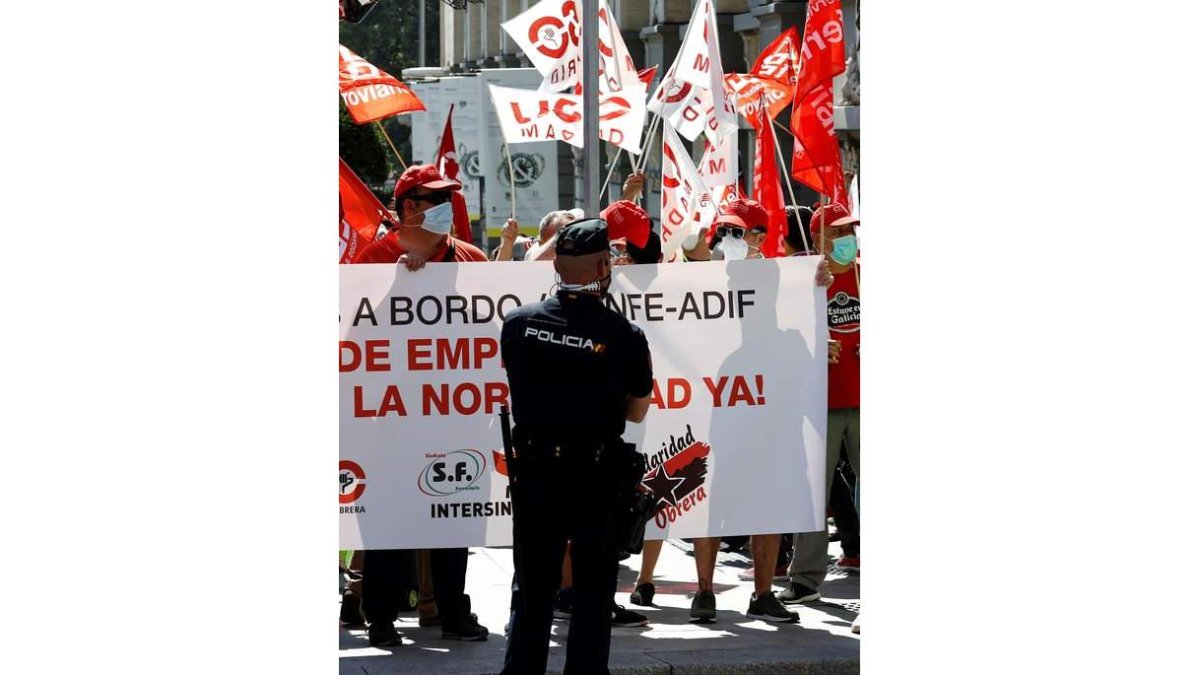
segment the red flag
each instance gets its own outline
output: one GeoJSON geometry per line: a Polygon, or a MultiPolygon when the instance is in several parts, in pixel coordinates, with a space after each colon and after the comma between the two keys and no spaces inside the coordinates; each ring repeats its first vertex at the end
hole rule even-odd
{"type": "Polygon", "coordinates": [[[339,264],[350,263],[364,244],[357,232],[345,218],[345,208],[339,195],[339,264]]]}
{"type": "Polygon", "coordinates": [[[760,130],[756,135],[755,159],[753,179],[752,198],[761,203],[768,215],[768,223],[767,232],[762,247],[763,256],[769,258],[784,255],[784,237],[787,227],[787,219],[777,163],[775,135],[766,108],[759,107],[757,125],[760,130]]]}
{"type": "Polygon", "coordinates": [[[461,182],[458,177],[459,167],[457,162],[456,149],[452,126],[452,116],[454,108],[453,102],[449,110],[442,135],[438,152],[434,163],[441,174],[447,179],[461,182]]]}
{"type": "Polygon", "coordinates": [[[648,89],[657,73],[658,66],[656,65],[645,69],[638,71],[638,78],[648,89]]]}
{"type": "MultiPolygon", "coordinates": [[[[456,147],[452,126],[452,117],[454,106],[452,102],[448,113],[436,158],[434,163],[440,173],[447,179],[462,182],[459,178],[459,166],[457,162],[456,147]]],[[[459,191],[454,191],[452,195],[452,202],[455,237],[466,242],[473,242],[467,202],[465,196],[459,191]]]]}
{"type": "Polygon", "coordinates": [[[791,127],[796,138],[792,161],[792,174],[798,180],[827,196],[834,202],[844,205],[848,204],[834,122],[833,77],[845,71],[844,43],[840,3],[833,0],[810,0],[800,51],[801,61],[794,97],[791,127]]]}
{"type": "Polygon", "coordinates": [[[757,126],[757,110],[765,100],[772,120],[791,104],[800,68],[800,56],[799,37],[794,26],[783,33],[762,51],[748,74],[731,73],[724,77],[725,90],[735,99],[738,112],[749,121],[758,133],[763,133],[757,126]]]}
{"type": "Polygon", "coordinates": [[[790,88],[795,86],[801,67],[799,37],[795,26],[792,26],[761,51],[749,74],[759,78],[774,80],[786,85],[790,88]]]}
{"type": "Polygon", "coordinates": [[[412,91],[398,80],[343,46],[339,45],[339,90],[353,121],[357,124],[363,124],[401,113],[426,110],[424,105],[412,91]]]}
{"type": "MultiPolygon", "coordinates": [[[[343,231],[348,226],[357,236],[360,248],[375,239],[380,223],[386,220],[389,227],[393,224],[390,215],[384,206],[345,162],[339,158],[340,165],[339,174],[339,195],[341,211],[339,230],[343,231]]],[[[341,238],[349,249],[353,237],[348,234],[343,234],[341,238]]],[[[345,258],[345,250],[340,257],[345,258]]]]}

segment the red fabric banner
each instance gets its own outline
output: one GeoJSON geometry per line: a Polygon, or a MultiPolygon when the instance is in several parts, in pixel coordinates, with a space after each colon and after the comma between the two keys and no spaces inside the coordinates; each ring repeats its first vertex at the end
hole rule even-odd
{"type": "Polygon", "coordinates": [[[364,124],[397,114],[425,110],[424,105],[414,93],[397,79],[376,67],[344,46],[339,45],[339,90],[353,121],[357,124],[364,124]]]}
{"type": "Polygon", "coordinates": [[[785,206],[777,162],[775,133],[766,110],[760,107],[756,126],[761,130],[756,135],[755,161],[753,179],[752,198],[761,203],[768,215],[768,223],[767,232],[762,247],[763,256],[769,258],[784,255],[784,237],[787,227],[785,206]]]}
{"type": "Polygon", "coordinates": [[[738,112],[758,131],[758,110],[764,100],[772,120],[791,104],[800,69],[800,50],[797,30],[793,25],[762,51],[748,74],[733,73],[725,76],[724,83],[727,93],[735,99],[738,112]]]}
{"type": "MultiPolygon", "coordinates": [[[[459,166],[457,161],[456,148],[452,126],[452,116],[454,109],[453,102],[449,110],[437,154],[434,163],[440,173],[447,179],[462,182],[459,178],[459,166]]],[[[467,202],[461,191],[454,191],[452,195],[452,202],[454,226],[454,236],[462,241],[473,242],[467,202]]]]}
{"type": "MultiPolygon", "coordinates": [[[[340,166],[339,173],[339,194],[342,213],[339,225],[339,231],[347,224],[356,234],[359,240],[359,247],[364,246],[375,239],[380,223],[386,220],[391,227],[392,221],[385,207],[345,162],[339,157],[340,166]]],[[[350,240],[349,235],[345,235],[341,237],[349,247],[350,240]]]]}
{"type": "Polygon", "coordinates": [[[833,77],[845,71],[844,42],[842,14],[838,0],[810,0],[800,51],[801,63],[795,91],[791,128],[796,138],[792,161],[792,173],[795,178],[839,204],[848,205],[848,199],[834,123],[833,77]]]}

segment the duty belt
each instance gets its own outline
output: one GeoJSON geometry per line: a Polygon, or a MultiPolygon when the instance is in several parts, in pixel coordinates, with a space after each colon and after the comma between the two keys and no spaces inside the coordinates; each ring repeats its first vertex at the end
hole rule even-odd
{"type": "Polygon", "coordinates": [[[598,464],[608,459],[623,445],[619,438],[602,441],[557,441],[545,439],[523,438],[516,442],[516,458],[519,463],[523,459],[535,461],[557,460],[561,461],[594,463],[598,464]]]}

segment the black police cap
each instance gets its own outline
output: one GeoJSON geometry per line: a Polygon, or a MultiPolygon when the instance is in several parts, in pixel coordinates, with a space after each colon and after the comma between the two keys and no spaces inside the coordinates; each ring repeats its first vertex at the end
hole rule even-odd
{"type": "Polygon", "coordinates": [[[596,218],[573,221],[558,232],[555,250],[557,256],[578,256],[587,255],[609,250],[609,244],[607,224],[605,220],[596,218]]]}

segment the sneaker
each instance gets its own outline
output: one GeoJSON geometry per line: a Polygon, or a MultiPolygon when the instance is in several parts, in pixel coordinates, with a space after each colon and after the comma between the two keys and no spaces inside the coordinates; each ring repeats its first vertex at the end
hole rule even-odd
{"type": "Polygon", "coordinates": [[[625,607],[620,605],[614,605],[612,620],[612,625],[619,627],[632,627],[647,626],[650,620],[644,615],[625,609],[625,607]]]}
{"type": "MultiPolygon", "coordinates": [[[[787,565],[775,567],[773,574],[773,581],[786,581],[790,578],[787,572],[787,565]]],[[[753,581],[755,578],[755,571],[752,566],[751,568],[744,570],[738,574],[738,579],[745,581],[753,581]]]]}
{"type": "Polygon", "coordinates": [[[553,614],[554,618],[559,619],[570,619],[572,615],[573,601],[573,589],[569,587],[559,590],[556,596],[553,614]]]}
{"type": "Polygon", "coordinates": [[[860,561],[859,557],[849,557],[843,554],[834,565],[838,569],[854,571],[860,571],[860,561]]]}
{"type": "Polygon", "coordinates": [[[395,629],[394,625],[390,622],[386,623],[379,622],[370,625],[368,629],[368,636],[370,645],[376,647],[384,648],[401,646],[403,643],[400,635],[395,629]]]}
{"type": "Polygon", "coordinates": [[[795,612],[787,610],[775,596],[774,592],[768,591],[756,597],[753,594],[746,614],[748,618],[777,622],[795,623],[799,621],[799,615],[795,612]]]}
{"type": "Polygon", "coordinates": [[[796,604],[818,600],[822,597],[819,592],[802,584],[793,582],[788,584],[788,588],[781,592],[778,599],[785,604],[796,604]]]}
{"type": "Polygon", "coordinates": [[[476,619],[474,614],[471,614],[463,624],[459,626],[449,626],[443,625],[441,635],[442,639],[469,641],[486,641],[488,637],[488,632],[487,628],[479,624],[476,619]]]}
{"type": "Polygon", "coordinates": [[[710,590],[706,591],[699,591],[693,599],[690,612],[690,617],[694,619],[711,620],[716,618],[716,606],[714,593],[710,590]]]}
{"type": "Polygon", "coordinates": [[[860,614],[854,620],[851,626],[851,632],[854,634],[860,634],[860,614]]]}
{"type": "Polygon", "coordinates": [[[630,603],[641,606],[651,606],[653,602],[653,598],[655,593],[655,588],[653,583],[644,583],[636,587],[630,596],[630,603]]]}

